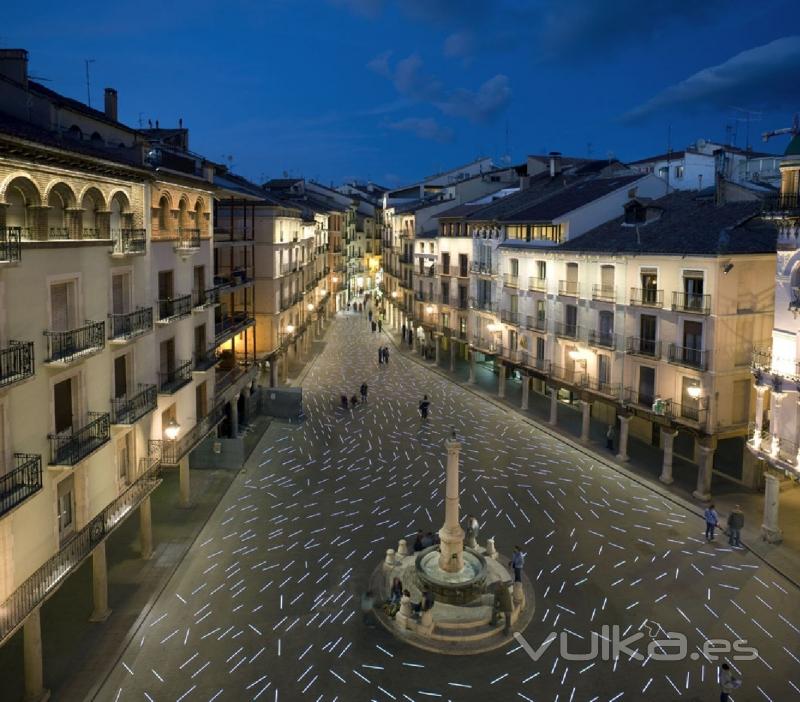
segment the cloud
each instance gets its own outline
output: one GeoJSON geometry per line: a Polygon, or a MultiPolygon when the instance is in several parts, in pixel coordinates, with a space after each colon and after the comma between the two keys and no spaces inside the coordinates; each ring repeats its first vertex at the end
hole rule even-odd
{"type": "Polygon", "coordinates": [[[511,91],[509,78],[502,74],[498,74],[483,83],[476,92],[463,89],[456,90],[449,94],[446,101],[437,104],[444,113],[453,116],[463,117],[479,123],[486,123],[491,121],[501,113],[509,105],[511,98],[511,91]]]}
{"type": "Polygon", "coordinates": [[[704,69],[676,84],[667,88],[646,102],[634,108],[623,116],[624,122],[639,122],[655,114],[677,107],[700,109],[728,108],[732,105],[741,104],[769,109],[780,109],[796,105],[798,94],[796,78],[800,73],[800,36],[787,36],[758,47],[741,52],[721,64],[704,69]]]}
{"type": "Polygon", "coordinates": [[[454,136],[453,130],[447,127],[442,126],[434,118],[416,118],[411,117],[389,124],[389,128],[399,131],[411,132],[421,139],[431,140],[443,143],[447,143],[452,141],[454,136]]]}
{"type": "Polygon", "coordinates": [[[475,38],[473,33],[467,30],[461,30],[447,36],[444,42],[443,48],[443,52],[446,57],[453,58],[470,58],[474,53],[476,46],[475,38]]]}
{"type": "Polygon", "coordinates": [[[487,80],[475,90],[461,88],[452,90],[446,89],[442,81],[425,71],[423,61],[417,54],[413,54],[397,62],[393,69],[389,61],[390,55],[385,53],[371,60],[368,64],[371,70],[391,80],[396,90],[400,95],[413,101],[431,104],[448,116],[463,118],[476,123],[486,123],[492,121],[509,105],[512,93],[509,78],[501,73],[487,80]]]}

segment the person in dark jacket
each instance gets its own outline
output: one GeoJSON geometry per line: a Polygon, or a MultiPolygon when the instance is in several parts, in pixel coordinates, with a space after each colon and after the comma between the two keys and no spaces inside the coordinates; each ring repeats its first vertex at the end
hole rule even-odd
{"type": "Polygon", "coordinates": [[[360,388],[360,392],[362,403],[366,403],[367,402],[368,390],[368,386],[366,382],[365,382],[361,384],[360,388]]]}
{"type": "Polygon", "coordinates": [[[508,565],[514,570],[514,578],[515,582],[522,582],[522,569],[524,565],[524,556],[519,546],[515,546],[511,561],[508,565]]]}
{"type": "Polygon", "coordinates": [[[419,405],[419,411],[422,419],[424,420],[428,418],[429,409],[431,404],[429,400],[427,395],[424,395],[423,399],[419,405]]]}
{"type": "Polygon", "coordinates": [[[423,534],[422,530],[418,530],[416,536],[415,541],[413,547],[414,552],[418,552],[424,550],[423,541],[423,534]]]}
{"type": "Polygon", "coordinates": [[[511,616],[513,609],[513,603],[509,590],[510,582],[506,583],[497,580],[494,585],[494,599],[491,626],[497,625],[497,618],[501,612],[504,616],[504,627],[503,634],[507,636],[510,634],[511,626],[511,616]]]}
{"type": "Polygon", "coordinates": [[[744,515],[739,506],[737,504],[728,517],[727,524],[728,528],[729,544],[733,547],[740,547],[740,537],[741,531],[744,525],[744,515]]]}

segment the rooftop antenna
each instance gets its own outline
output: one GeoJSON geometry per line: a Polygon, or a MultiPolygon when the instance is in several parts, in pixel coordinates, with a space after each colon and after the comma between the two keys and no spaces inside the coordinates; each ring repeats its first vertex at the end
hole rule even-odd
{"type": "Polygon", "coordinates": [[[746,150],[750,150],[749,130],[751,121],[760,121],[762,116],[762,112],[734,106],[731,107],[733,109],[743,114],[743,116],[735,118],[739,122],[745,122],[746,126],[746,150]]]}
{"type": "Polygon", "coordinates": [[[85,59],[85,72],[87,92],[87,106],[91,107],[90,78],[90,64],[96,61],[93,59],[85,59]]]}
{"type": "Polygon", "coordinates": [[[782,135],[789,134],[793,136],[800,134],[800,114],[795,113],[793,117],[792,125],[789,127],[772,130],[762,133],[762,139],[765,143],[771,138],[782,135]]]}

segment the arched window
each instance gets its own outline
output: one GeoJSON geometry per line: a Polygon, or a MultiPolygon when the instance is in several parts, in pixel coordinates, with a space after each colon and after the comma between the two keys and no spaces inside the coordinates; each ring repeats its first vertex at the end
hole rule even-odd
{"type": "Polygon", "coordinates": [[[167,233],[170,229],[170,210],[169,201],[166,195],[164,195],[159,199],[158,220],[158,225],[160,233],[167,233]]]}
{"type": "Polygon", "coordinates": [[[9,205],[6,211],[6,226],[26,228],[32,225],[28,208],[40,204],[39,194],[34,183],[26,178],[19,177],[12,180],[6,190],[6,201],[9,205]]]}
{"type": "Polygon", "coordinates": [[[76,125],[74,123],[67,131],[67,136],[74,139],[78,140],[82,140],[83,136],[82,130],[76,125]]]}

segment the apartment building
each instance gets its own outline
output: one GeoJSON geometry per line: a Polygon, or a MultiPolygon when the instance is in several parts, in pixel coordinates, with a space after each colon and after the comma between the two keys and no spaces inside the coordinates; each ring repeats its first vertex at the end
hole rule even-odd
{"type": "Polygon", "coordinates": [[[492,348],[484,342],[475,347],[494,358],[499,374],[501,395],[507,378],[513,376],[521,381],[526,405],[529,390],[550,394],[551,422],[556,422],[559,401],[579,407],[583,420],[582,440],[587,440],[592,415],[618,428],[620,458],[626,460],[630,435],[663,449],[662,482],[672,483],[672,459],[677,454],[698,465],[696,498],[709,500],[712,472],[719,469],[729,480],[753,486],[757,477],[743,447],[752,400],[748,358],[756,344],[769,337],[773,306],[767,273],[774,264],[774,230],[758,217],[759,203],[741,202],[726,204],[691,193],[675,193],[656,199],[633,196],[624,204],[624,215],[547,250],[506,238],[499,246],[498,268],[504,279],[499,323],[495,322],[492,348]]]}
{"type": "Polygon", "coordinates": [[[763,203],[762,216],[777,229],[777,263],[773,272],[775,317],[770,342],[754,350],[752,368],[756,396],[749,429],[748,449],[765,467],[765,509],[761,535],[770,542],[780,542],[783,536],[778,522],[781,480],[797,480],[800,474],[800,394],[797,387],[800,382],[800,326],[796,317],[800,306],[800,136],[795,135],[786,150],[780,164],[781,184],[780,194],[767,199],[763,203]]]}
{"type": "Polygon", "coordinates": [[[226,317],[209,295],[223,292],[213,285],[213,240],[214,165],[188,150],[188,130],[133,130],[117,121],[117,91],[106,89],[104,111],[94,110],[29,80],[25,50],[0,51],[0,356],[0,444],[2,448],[0,494],[0,642],[5,643],[20,629],[24,638],[26,691],[31,700],[44,696],[39,608],[87,557],[92,556],[94,621],[109,616],[105,541],[123,520],[136,513],[140,526],[140,552],[145,559],[153,550],[149,495],[159,484],[161,466],[180,466],[181,501],[190,501],[189,453],[218,426],[235,433],[239,393],[249,393],[255,371],[244,372],[220,391],[215,367],[223,346],[242,330],[225,324],[226,317]]]}

